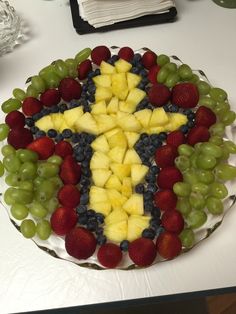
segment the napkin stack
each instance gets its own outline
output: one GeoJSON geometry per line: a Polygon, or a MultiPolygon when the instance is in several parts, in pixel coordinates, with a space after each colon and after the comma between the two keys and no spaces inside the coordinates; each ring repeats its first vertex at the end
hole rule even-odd
{"type": "Polygon", "coordinates": [[[146,15],[150,15],[161,14],[166,12],[175,5],[173,0],[125,0],[78,0],[80,15],[83,20],[87,22],[95,28],[99,28],[105,26],[114,24],[120,22],[135,19],[146,15]]]}

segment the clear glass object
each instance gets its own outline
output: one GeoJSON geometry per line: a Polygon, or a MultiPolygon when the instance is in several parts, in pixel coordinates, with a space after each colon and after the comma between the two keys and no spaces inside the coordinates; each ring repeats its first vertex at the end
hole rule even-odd
{"type": "Polygon", "coordinates": [[[6,1],[4,1],[0,0],[0,56],[12,50],[14,46],[15,46],[20,35],[21,24],[21,20],[17,14],[16,13],[14,8],[6,1]]]}
{"type": "Polygon", "coordinates": [[[227,8],[236,8],[236,0],[213,0],[213,3],[214,1],[217,5],[227,8]]]}

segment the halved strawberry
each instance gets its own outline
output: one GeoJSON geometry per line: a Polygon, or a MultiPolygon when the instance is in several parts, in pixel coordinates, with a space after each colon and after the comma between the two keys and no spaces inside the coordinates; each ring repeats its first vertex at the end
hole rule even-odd
{"type": "Polygon", "coordinates": [[[108,47],[104,46],[98,46],[94,48],[91,53],[91,58],[94,64],[95,63],[96,65],[100,65],[102,61],[106,61],[111,57],[111,53],[108,47]]]}
{"type": "Polygon", "coordinates": [[[60,177],[62,180],[64,184],[71,184],[75,185],[79,183],[81,176],[81,169],[80,165],[76,162],[75,158],[71,155],[67,155],[63,161],[60,168],[60,177]]]}
{"type": "Polygon", "coordinates": [[[6,115],[5,119],[6,125],[7,123],[10,128],[17,128],[15,127],[22,128],[23,128],[25,124],[25,118],[24,114],[19,111],[15,110],[13,111],[12,111],[6,115]]]}
{"type": "Polygon", "coordinates": [[[59,85],[59,89],[62,99],[66,101],[70,101],[74,99],[79,99],[81,94],[82,90],[81,86],[79,82],[72,78],[66,78],[62,79],[59,85]]]}
{"type": "Polygon", "coordinates": [[[167,139],[166,140],[167,144],[172,145],[176,147],[178,147],[180,145],[185,143],[186,141],[186,139],[184,135],[180,130],[177,130],[172,132],[167,135],[167,139]]]}
{"type": "Polygon", "coordinates": [[[175,193],[171,190],[167,189],[166,190],[162,190],[155,193],[154,196],[154,203],[156,207],[160,208],[161,211],[167,211],[172,210],[176,208],[177,201],[177,197],[175,193]]]}
{"type": "Polygon", "coordinates": [[[55,149],[55,154],[63,158],[67,156],[68,155],[72,155],[73,153],[73,149],[70,143],[66,141],[63,140],[61,141],[57,143],[56,142],[55,149]]]}
{"type": "Polygon", "coordinates": [[[134,51],[129,47],[123,47],[119,50],[118,55],[119,57],[127,61],[128,62],[132,60],[134,56],[134,51]]]}
{"type": "Polygon", "coordinates": [[[53,88],[49,89],[48,89],[40,95],[40,100],[43,104],[44,106],[49,107],[56,105],[60,102],[61,98],[60,92],[56,89],[53,88]]]}
{"type": "Polygon", "coordinates": [[[26,148],[34,151],[39,154],[39,159],[44,160],[50,157],[54,153],[55,145],[54,141],[50,138],[46,136],[33,140],[26,148]]]}
{"type": "Polygon", "coordinates": [[[166,85],[157,83],[153,85],[148,92],[148,97],[151,104],[158,107],[161,107],[168,103],[170,99],[171,95],[171,93],[167,86],[166,85]]]}
{"type": "Polygon", "coordinates": [[[37,98],[31,97],[26,97],[22,104],[22,109],[23,113],[27,116],[32,116],[37,113],[38,113],[43,109],[43,105],[41,101],[40,102],[37,98]]]}
{"type": "Polygon", "coordinates": [[[70,184],[65,184],[67,185],[62,186],[58,192],[57,196],[60,203],[63,206],[71,208],[74,208],[79,204],[80,200],[80,192],[78,188],[74,185],[70,184]]]}
{"type": "Polygon", "coordinates": [[[9,144],[13,146],[16,149],[22,148],[26,148],[33,140],[33,136],[30,130],[26,128],[17,127],[10,130],[7,140],[9,144]]]}
{"type": "Polygon", "coordinates": [[[157,185],[158,185],[160,189],[171,189],[172,191],[173,186],[176,182],[183,181],[183,177],[181,172],[175,167],[171,166],[172,167],[166,167],[160,170],[159,174],[157,177],[157,185]]]}
{"type": "Polygon", "coordinates": [[[155,153],[155,161],[158,167],[162,168],[175,165],[174,164],[175,159],[178,155],[178,152],[176,147],[172,145],[167,144],[158,148],[155,153]]]}
{"type": "Polygon", "coordinates": [[[122,252],[119,246],[115,244],[111,243],[106,243],[99,248],[97,255],[98,260],[104,267],[109,268],[114,268],[118,266],[122,259],[122,252]]]}
{"type": "Polygon", "coordinates": [[[159,71],[161,67],[157,64],[154,65],[149,69],[148,76],[149,81],[153,84],[156,84],[157,82],[157,76],[159,71]]]}
{"type": "Polygon", "coordinates": [[[179,234],[183,229],[184,227],[184,220],[182,214],[177,210],[169,210],[164,213],[161,218],[162,225],[165,229],[167,231],[179,234]]]}
{"type": "Polygon", "coordinates": [[[193,108],[198,104],[199,98],[199,93],[197,88],[195,84],[191,83],[187,83],[183,82],[185,83],[180,83],[176,85],[172,88],[172,94],[171,99],[172,103],[182,108],[193,108]]]}
{"type": "Polygon", "coordinates": [[[212,125],[216,123],[216,116],[214,112],[211,109],[204,106],[200,106],[197,110],[195,116],[195,124],[198,125],[204,126],[208,128],[212,125]]]}
{"type": "Polygon", "coordinates": [[[146,51],[143,55],[141,61],[143,65],[146,69],[150,69],[151,67],[157,63],[157,55],[152,51],[146,51]]]}
{"type": "Polygon", "coordinates": [[[80,80],[84,80],[87,76],[88,74],[92,69],[92,64],[90,60],[88,59],[87,59],[83,61],[79,64],[78,69],[78,77],[80,80]]]}
{"type": "Polygon", "coordinates": [[[130,243],[128,251],[130,259],[137,265],[143,267],[145,267],[151,265],[155,259],[157,252],[154,244],[152,240],[147,238],[138,238],[130,243]]]}
{"type": "Polygon", "coordinates": [[[52,214],[50,220],[51,225],[52,229],[57,235],[61,235],[61,236],[65,235],[76,225],[77,221],[78,218],[76,213],[75,210],[71,209],[72,208],[58,207],[52,214]]]}
{"type": "Polygon", "coordinates": [[[210,133],[207,127],[205,126],[203,126],[199,125],[201,126],[196,126],[192,128],[189,132],[187,136],[187,143],[190,145],[194,146],[196,143],[201,142],[206,142],[208,141],[210,137],[210,133]]]}
{"type": "Polygon", "coordinates": [[[172,259],[178,255],[179,255],[182,249],[182,246],[181,241],[177,235],[173,233],[167,231],[162,233],[161,233],[157,239],[156,244],[157,250],[158,252],[163,258],[168,259],[172,259]]]}

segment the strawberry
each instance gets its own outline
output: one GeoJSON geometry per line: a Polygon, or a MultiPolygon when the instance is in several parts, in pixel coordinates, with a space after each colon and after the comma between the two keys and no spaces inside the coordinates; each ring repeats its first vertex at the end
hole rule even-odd
{"type": "Polygon", "coordinates": [[[204,106],[200,106],[197,110],[195,114],[195,124],[199,126],[199,125],[204,126],[208,128],[212,125],[216,123],[216,116],[214,112],[210,109],[204,106]]]}
{"type": "Polygon", "coordinates": [[[68,155],[72,155],[73,153],[73,149],[70,143],[66,141],[63,140],[61,141],[57,143],[56,143],[55,147],[55,151],[54,153],[59,156],[63,158],[67,156],[68,155]]]}
{"type": "Polygon", "coordinates": [[[182,246],[181,242],[179,238],[176,234],[166,231],[166,232],[161,233],[157,239],[156,244],[157,250],[158,252],[163,258],[168,259],[172,259],[181,253],[182,246]]]}
{"type": "Polygon", "coordinates": [[[190,145],[194,146],[196,143],[201,142],[206,142],[208,141],[210,137],[210,133],[207,127],[205,126],[194,126],[189,132],[187,136],[187,143],[190,145]]]}
{"type": "Polygon", "coordinates": [[[179,83],[172,88],[172,95],[171,99],[172,103],[182,108],[193,108],[198,104],[199,98],[199,93],[197,88],[195,84],[191,83],[179,83]]]}
{"type": "Polygon", "coordinates": [[[172,210],[176,208],[177,201],[177,197],[175,193],[171,190],[165,189],[167,190],[162,190],[155,193],[154,196],[154,203],[156,207],[160,208],[160,210],[165,211],[167,211],[172,210]]]}
{"type": "Polygon", "coordinates": [[[134,55],[134,51],[129,47],[123,47],[119,50],[118,55],[119,57],[127,61],[128,62],[129,62],[133,59],[134,55]]]}
{"type": "Polygon", "coordinates": [[[27,146],[27,150],[28,149],[35,151],[39,155],[39,159],[44,160],[48,158],[52,155],[53,155],[55,147],[54,141],[50,138],[46,136],[43,136],[43,137],[36,139],[27,146]]]}
{"type": "Polygon", "coordinates": [[[177,130],[172,132],[167,135],[166,143],[173,146],[178,147],[180,145],[185,143],[186,141],[186,139],[184,135],[180,130],[177,130]]]}
{"type": "Polygon", "coordinates": [[[154,65],[149,69],[148,76],[149,81],[153,84],[156,84],[157,82],[157,76],[159,71],[161,67],[158,65],[156,64],[154,65]]]}
{"type": "Polygon", "coordinates": [[[83,61],[79,64],[78,69],[78,77],[80,80],[84,80],[87,76],[88,74],[92,69],[92,64],[90,60],[88,59],[87,59],[83,61]]]}
{"type": "Polygon", "coordinates": [[[184,220],[181,213],[177,210],[169,210],[164,213],[161,218],[162,224],[162,225],[165,229],[167,231],[179,234],[183,229],[184,227],[184,220]]]}
{"type": "Polygon", "coordinates": [[[151,67],[157,63],[157,55],[152,51],[146,51],[143,55],[141,61],[143,65],[146,69],[150,69],[151,67]]]}
{"type": "Polygon", "coordinates": [[[162,168],[175,165],[174,164],[175,159],[178,155],[178,152],[176,147],[172,145],[167,144],[158,148],[155,153],[155,161],[158,167],[162,168]]]}
{"type": "Polygon", "coordinates": [[[81,86],[79,82],[72,78],[66,78],[62,79],[59,85],[59,89],[62,99],[66,101],[70,101],[74,99],[79,99],[81,94],[82,90],[81,86]]]}
{"type": "Polygon", "coordinates": [[[11,128],[19,127],[17,128],[23,128],[25,124],[25,118],[24,114],[19,111],[15,110],[10,112],[6,115],[5,120],[6,124],[11,128]]]}
{"type": "Polygon", "coordinates": [[[96,241],[95,237],[92,232],[82,227],[76,227],[74,228],[68,232],[65,238],[65,247],[68,254],[78,259],[86,259],[93,255],[95,251],[96,247],[96,241]]]}
{"type": "Polygon", "coordinates": [[[43,109],[43,105],[41,101],[40,102],[37,98],[31,97],[26,97],[22,104],[22,109],[23,113],[27,116],[32,116],[37,113],[38,113],[43,109]]]}
{"type": "Polygon", "coordinates": [[[50,220],[51,225],[52,229],[57,235],[61,235],[61,236],[65,235],[76,225],[78,217],[74,209],[63,207],[58,207],[52,214],[50,220]]]}
{"type": "Polygon", "coordinates": [[[101,264],[103,266],[107,268],[114,268],[118,266],[122,259],[122,253],[120,248],[118,245],[111,243],[106,243],[99,248],[97,255],[98,260],[101,264]]]}
{"type": "Polygon", "coordinates": [[[75,208],[79,203],[80,201],[80,193],[78,189],[75,185],[68,184],[63,186],[62,186],[58,192],[57,196],[60,203],[63,206],[71,208],[75,208]]]}
{"type": "Polygon", "coordinates": [[[60,92],[57,89],[51,88],[47,90],[40,95],[40,100],[43,104],[43,105],[47,107],[51,107],[56,105],[60,102],[61,98],[60,92]]]}
{"type": "Polygon", "coordinates": [[[60,168],[60,177],[62,180],[64,184],[71,184],[75,185],[79,183],[81,175],[81,169],[80,165],[76,162],[75,158],[71,155],[67,155],[63,161],[60,168]]]}
{"type": "Polygon", "coordinates": [[[138,238],[129,244],[129,248],[128,251],[130,259],[137,265],[143,267],[145,267],[151,265],[155,259],[157,252],[154,244],[152,240],[147,238],[138,238]]]}
{"type": "Polygon", "coordinates": [[[171,96],[171,93],[167,86],[166,86],[163,84],[156,83],[149,89],[148,93],[148,97],[151,104],[157,107],[161,107],[168,103],[169,100],[171,96]]]}
{"type": "Polygon", "coordinates": [[[157,178],[157,185],[158,185],[160,189],[171,189],[172,191],[173,186],[176,182],[183,181],[183,177],[181,173],[176,167],[170,166],[171,167],[166,167],[160,170],[159,174],[157,178]]]}
{"type": "Polygon", "coordinates": [[[98,46],[94,48],[91,53],[91,58],[94,64],[95,63],[96,65],[100,65],[102,61],[106,61],[111,57],[111,53],[109,49],[105,46],[98,46]]]}
{"type": "Polygon", "coordinates": [[[8,135],[7,142],[8,140],[8,144],[12,145],[15,149],[24,148],[26,148],[33,140],[33,136],[30,130],[26,128],[17,128],[19,127],[11,129],[8,135]]]}

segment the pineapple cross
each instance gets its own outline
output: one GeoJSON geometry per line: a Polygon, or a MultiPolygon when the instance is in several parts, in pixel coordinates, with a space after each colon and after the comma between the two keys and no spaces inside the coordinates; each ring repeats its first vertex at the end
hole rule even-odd
{"type": "Polygon", "coordinates": [[[143,230],[148,227],[150,218],[144,212],[143,195],[134,192],[134,187],[143,181],[149,169],[141,160],[134,147],[142,133],[157,134],[163,131],[172,131],[177,129],[186,122],[186,116],[179,113],[166,113],[163,108],[157,108],[153,110],[145,109],[135,112],[137,106],[146,96],[145,92],[137,87],[141,80],[141,76],[129,72],[133,65],[120,58],[113,66],[103,61],[100,66],[101,74],[93,78],[96,87],[95,100],[91,112],[84,113],[82,107],[77,107],[64,112],[51,114],[37,121],[36,126],[43,130],[53,128],[61,132],[65,129],[70,129],[77,132],[86,132],[97,136],[91,145],[94,151],[90,164],[93,184],[90,189],[89,200],[89,206],[97,212],[101,213],[106,217],[104,232],[108,239],[117,242],[128,239],[130,241],[140,237],[143,230]]]}

